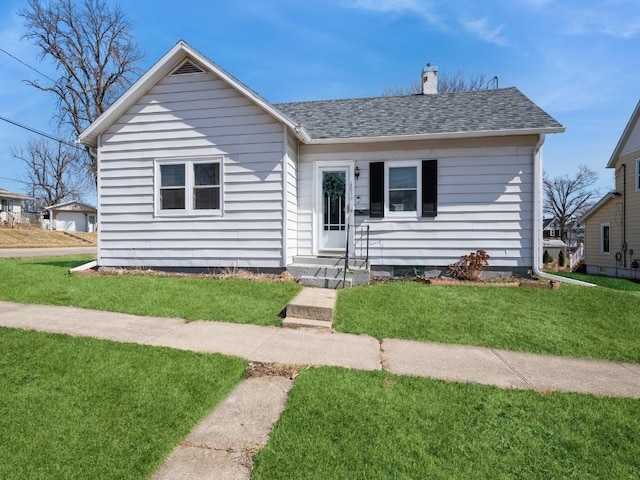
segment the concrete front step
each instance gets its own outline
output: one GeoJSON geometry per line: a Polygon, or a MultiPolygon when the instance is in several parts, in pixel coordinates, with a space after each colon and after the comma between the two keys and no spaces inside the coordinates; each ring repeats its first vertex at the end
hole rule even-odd
{"type": "Polygon", "coordinates": [[[283,326],[301,327],[331,328],[337,295],[336,291],[320,288],[305,288],[286,306],[286,317],[283,321],[283,326]]]}
{"type": "Polygon", "coordinates": [[[283,327],[292,328],[307,328],[328,329],[332,329],[332,322],[330,321],[307,319],[292,317],[286,317],[282,323],[283,327]]]}
{"type": "Polygon", "coordinates": [[[306,257],[294,256],[295,263],[291,264],[287,267],[287,271],[293,276],[298,278],[300,283],[305,286],[323,288],[347,288],[357,285],[365,285],[369,283],[370,277],[370,273],[364,260],[358,260],[350,261],[350,266],[347,270],[345,280],[344,260],[332,257],[306,257]]]}
{"type": "MultiPolygon", "coordinates": [[[[344,257],[326,256],[293,256],[293,264],[304,265],[329,266],[344,267],[344,257]]],[[[349,258],[349,268],[367,268],[366,260],[361,258],[349,258]]]]}
{"type": "Polygon", "coordinates": [[[333,277],[315,276],[298,276],[298,282],[302,285],[308,287],[330,289],[349,288],[353,286],[353,279],[349,277],[345,279],[341,276],[337,278],[333,277]]]}

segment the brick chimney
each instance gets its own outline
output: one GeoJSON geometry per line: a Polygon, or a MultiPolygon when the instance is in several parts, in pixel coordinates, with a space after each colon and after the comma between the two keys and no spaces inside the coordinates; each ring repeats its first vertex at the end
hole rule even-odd
{"type": "Polygon", "coordinates": [[[422,94],[437,94],[437,78],[438,70],[437,66],[433,65],[432,63],[428,63],[424,68],[422,72],[422,94]]]}

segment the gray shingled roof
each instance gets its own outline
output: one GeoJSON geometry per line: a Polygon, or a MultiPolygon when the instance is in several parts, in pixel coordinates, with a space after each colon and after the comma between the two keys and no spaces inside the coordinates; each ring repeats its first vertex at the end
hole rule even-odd
{"type": "Polygon", "coordinates": [[[443,93],[428,95],[414,95],[273,104],[277,109],[294,121],[302,124],[313,139],[391,136],[398,135],[443,134],[522,129],[562,129],[562,125],[536,105],[516,88],[512,88],[467,92],[443,93]]]}

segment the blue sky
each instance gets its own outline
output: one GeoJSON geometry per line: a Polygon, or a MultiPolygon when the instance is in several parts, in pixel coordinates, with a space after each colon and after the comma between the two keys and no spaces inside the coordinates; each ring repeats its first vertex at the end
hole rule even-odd
{"type": "MultiPolygon", "coordinates": [[[[146,54],[140,67],[148,69],[181,38],[272,102],[378,96],[389,86],[406,85],[419,78],[423,65],[433,61],[441,72],[498,75],[501,87],[516,86],[568,129],[564,134],[548,135],[544,150],[544,170],[551,176],[572,174],[581,162],[599,172],[601,193],[613,188],[612,171],[604,168],[640,96],[640,8],[635,0],[483,0],[208,0],[169,2],[138,0],[120,3],[131,25],[136,40],[146,54]]],[[[0,115],[43,131],[55,133],[52,97],[24,84],[23,79],[37,79],[38,75],[0,51],[0,115]]],[[[3,0],[0,6],[0,47],[49,76],[56,76],[51,64],[38,60],[36,49],[20,36],[25,32],[16,11],[26,5],[26,1],[3,0]]],[[[25,191],[25,185],[19,182],[24,167],[12,158],[11,148],[23,145],[31,134],[0,120],[0,187],[15,191],[25,191]]]]}

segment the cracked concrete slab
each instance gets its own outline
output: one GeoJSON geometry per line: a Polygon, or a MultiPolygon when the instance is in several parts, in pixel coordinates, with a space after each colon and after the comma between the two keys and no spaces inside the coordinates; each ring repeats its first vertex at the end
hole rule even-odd
{"type": "Polygon", "coordinates": [[[151,479],[156,480],[248,480],[251,475],[251,468],[245,465],[243,461],[236,458],[233,453],[186,446],[181,446],[171,454],[170,461],[165,462],[162,467],[151,479]]]}
{"type": "MultiPolygon", "coordinates": [[[[594,394],[608,396],[617,396],[631,398],[640,398],[640,375],[635,376],[629,375],[625,365],[619,363],[548,356],[543,357],[538,355],[499,350],[498,352],[510,366],[516,369],[532,383],[537,391],[561,391],[594,394]]],[[[636,369],[634,365],[629,365],[630,369],[636,369]]]]}
{"type": "Polygon", "coordinates": [[[327,365],[364,370],[381,370],[379,355],[379,342],[375,338],[365,335],[354,335],[332,332],[326,332],[314,330],[301,330],[279,329],[276,334],[271,337],[252,353],[251,360],[263,362],[272,362],[305,365],[327,365]]]}
{"type": "Polygon", "coordinates": [[[389,371],[396,374],[426,377],[452,381],[478,383],[498,386],[504,388],[527,389],[531,388],[524,379],[510,368],[488,348],[459,345],[429,344],[413,341],[390,339],[383,339],[382,348],[386,357],[386,365],[389,371]]]}
{"type": "Polygon", "coordinates": [[[182,443],[173,451],[153,478],[155,480],[189,479],[193,480],[216,479],[250,479],[252,465],[252,456],[266,444],[272,427],[276,423],[286,406],[287,396],[294,383],[290,378],[279,376],[263,376],[244,380],[222,403],[193,429],[182,443]]]}

